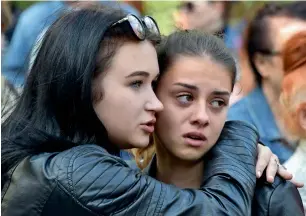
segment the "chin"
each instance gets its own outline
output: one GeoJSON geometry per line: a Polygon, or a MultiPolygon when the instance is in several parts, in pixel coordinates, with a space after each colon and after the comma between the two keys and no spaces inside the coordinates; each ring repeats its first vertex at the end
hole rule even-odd
{"type": "Polygon", "coordinates": [[[197,162],[202,159],[206,152],[202,152],[204,153],[198,151],[194,152],[188,151],[184,151],[186,152],[181,152],[181,153],[176,155],[176,157],[183,161],[193,162],[197,162]]]}
{"type": "Polygon", "coordinates": [[[131,142],[133,147],[131,148],[144,148],[148,146],[149,144],[149,136],[140,136],[142,137],[138,137],[134,139],[135,140],[131,142]]]}
{"type": "Polygon", "coordinates": [[[202,160],[202,158],[204,155],[199,156],[197,155],[198,156],[192,155],[187,155],[189,156],[185,156],[179,159],[182,159],[180,160],[191,162],[195,162],[195,163],[199,161],[200,160],[202,160]]]}

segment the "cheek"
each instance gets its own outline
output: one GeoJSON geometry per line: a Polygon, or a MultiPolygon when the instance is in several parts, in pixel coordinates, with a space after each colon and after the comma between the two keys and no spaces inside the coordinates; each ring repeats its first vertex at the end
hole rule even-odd
{"type": "Polygon", "coordinates": [[[169,139],[170,137],[177,136],[176,134],[179,132],[180,121],[179,117],[179,112],[169,106],[169,103],[165,103],[167,104],[164,104],[164,110],[157,114],[156,117],[157,120],[156,125],[156,132],[160,138],[161,137],[163,139],[169,139]]]}
{"type": "Polygon", "coordinates": [[[111,128],[120,128],[123,124],[126,128],[126,125],[131,125],[138,120],[134,118],[139,112],[138,106],[138,102],[133,94],[132,94],[125,88],[121,86],[117,86],[113,85],[114,86],[108,86],[104,88],[105,90],[103,93],[103,98],[94,105],[94,108],[97,115],[106,128],[107,129],[111,130],[111,128]]]}
{"type": "Polygon", "coordinates": [[[114,116],[118,116],[119,112],[115,105],[116,104],[112,104],[113,100],[112,102],[108,102],[105,98],[98,102],[94,105],[94,109],[98,117],[105,127],[109,134],[111,132],[116,124],[118,124],[117,119],[118,118],[114,118],[114,116]]]}
{"type": "Polygon", "coordinates": [[[212,139],[216,141],[218,139],[223,128],[226,120],[227,118],[227,109],[228,111],[227,107],[226,110],[225,110],[220,113],[215,114],[217,113],[212,114],[210,123],[211,125],[211,135],[212,139]]]}
{"type": "Polygon", "coordinates": [[[164,106],[164,110],[156,114],[157,120],[158,125],[160,125],[160,127],[164,127],[164,128],[168,127],[168,129],[167,130],[171,129],[169,127],[174,127],[180,124],[182,117],[183,114],[181,109],[177,107],[171,99],[170,97],[169,99],[165,100],[161,100],[161,101],[164,106]]]}

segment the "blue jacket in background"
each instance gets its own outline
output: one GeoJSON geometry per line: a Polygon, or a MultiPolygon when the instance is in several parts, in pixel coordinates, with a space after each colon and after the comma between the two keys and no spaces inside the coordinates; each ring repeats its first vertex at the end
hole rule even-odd
{"type": "Polygon", "coordinates": [[[228,115],[228,120],[238,120],[245,121],[254,125],[257,129],[259,133],[260,137],[260,141],[270,148],[272,152],[278,156],[281,163],[284,163],[293,153],[293,148],[283,142],[285,139],[281,133],[275,121],[273,114],[267,101],[261,88],[257,87],[250,94],[243,98],[232,106],[229,110],[228,115]]]}
{"type": "MultiPolygon", "coordinates": [[[[16,86],[20,86],[23,85],[26,73],[29,65],[29,61],[30,55],[32,48],[35,43],[37,38],[43,30],[49,27],[59,16],[62,11],[69,9],[69,6],[61,1],[47,1],[34,4],[23,12],[20,16],[15,29],[11,42],[4,55],[2,62],[2,74],[12,83],[16,86]]],[[[136,9],[129,5],[125,3],[112,1],[105,1],[100,3],[104,5],[115,8],[120,8],[128,13],[132,13],[139,16],[139,13],[136,9]]]]}

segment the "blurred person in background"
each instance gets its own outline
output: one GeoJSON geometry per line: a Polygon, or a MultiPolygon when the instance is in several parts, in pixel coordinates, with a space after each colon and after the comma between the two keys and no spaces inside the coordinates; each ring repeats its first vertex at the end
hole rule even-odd
{"type": "Polygon", "coordinates": [[[7,46],[7,39],[4,33],[6,32],[6,31],[11,25],[13,21],[13,18],[11,10],[9,3],[10,2],[2,1],[1,2],[1,58],[4,54],[7,46]]]}
{"type": "MultiPolygon", "coordinates": [[[[296,137],[299,143],[294,153],[286,163],[284,164],[290,172],[294,175],[296,180],[306,183],[306,31],[294,35],[288,42],[283,52],[285,77],[282,82],[282,88],[280,100],[283,110],[283,118],[286,126],[285,129],[296,137]]],[[[306,214],[306,188],[300,188],[300,193],[303,201],[305,212],[306,214]]]]}
{"type": "MultiPolygon", "coordinates": [[[[174,19],[177,27],[181,29],[195,29],[199,30],[216,35],[217,35],[223,39],[227,47],[236,53],[240,49],[241,43],[241,37],[245,24],[244,20],[243,20],[235,25],[230,25],[230,15],[234,2],[226,1],[185,1],[180,4],[178,11],[174,15],[174,19]]],[[[241,90],[240,86],[235,85],[233,92],[230,98],[230,105],[237,101],[242,97],[241,90]]]]}
{"type": "Polygon", "coordinates": [[[183,1],[179,6],[178,10],[174,14],[174,20],[177,27],[181,29],[195,29],[220,36],[223,38],[228,48],[235,50],[240,47],[241,39],[241,35],[244,25],[243,21],[236,25],[232,27],[229,23],[230,19],[230,15],[231,9],[234,3],[229,1],[183,1]]]}
{"type": "MultiPolygon", "coordinates": [[[[5,77],[1,75],[1,122],[3,122],[9,114],[13,107],[19,95],[18,91],[5,77]]],[[[4,33],[7,29],[11,26],[13,19],[10,7],[9,2],[3,1],[1,1],[1,57],[3,56],[6,51],[7,43],[6,37],[4,33]]]]}
{"type": "Polygon", "coordinates": [[[269,3],[259,10],[256,16],[250,23],[247,32],[247,37],[246,46],[249,61],[257,81],[256,88],[241,100],[232,105],[228,114],[228,120],[241,120],[249,122],[256,126],[261,137],[261,141],[271,148],[272,152],[276,154],[282,163],[289,159],[293,152],[296,145],[296,140],[288,134],[284,127],[284,123],[281,117],[279,99],[281,87],[281,82],[283,75],[283,65],[281,56],[281,52],[286,41],[297,32],[306,29],[306,2],[292,2],[284,4],[269,3]]]}
{"type": "MultiPolygon", "coordinates": [[[[76,6],[81,4],[85,5],[94,3],[90,1],[46,1],[42,2],[36,3],[24,11],[22,13],[20,16],[14,31],[12,38],[5,56],[3,57],[1,66],[2,70],[2,74],[13,84],[18,87],[23,85],[26,74],[29,64],[29,59],[30,53],[34,44],[41,32],[53,23],[65,9],[70,9],[76,6]]],[[[129,13],[132,13],[139,16],[139,12],[136,9],[129,5],[125,3],[108,1],[102,2],[101,0],[101,4],[107,6],[115,8],[119,8],[129,13]]]]}

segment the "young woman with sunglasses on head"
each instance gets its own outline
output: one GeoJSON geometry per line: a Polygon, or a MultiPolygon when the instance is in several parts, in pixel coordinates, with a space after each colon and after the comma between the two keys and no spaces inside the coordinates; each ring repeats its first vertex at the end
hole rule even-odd
{"type": "Polygon", "coordinates": [[[155,113],[162,110],[163,106],[157,98],[152,87],[159,74],[158,62],[154,45],[160,38],[158,28],[152,18],[148,17],[140,19],[134,16],[111,10],[89,9],[79,9],[67,13],[60,18],[46,31],[35,60],[32,66],[20,99],[12,113],[2,125],[2,214],[7,215],[187,215],[246,215],[249,211],[255,183],[255,165],[257,134],[255,130],[245,125],[233,122],[225,131],[225,139],[218,144],[219,148],[212,151],[219,157],[211,159],[211,173],[205,179],[203,186],[200,190],[182,190],[160,182],[129,168],[127,164],[118,157],[120,150],[148,146],[150,134],[154,131],[155,113]],[[241,154],[247,155],[244,164],[238,162],[231,152],[222,151],[231,142],[239,143],[241,154]],[[245,140],[233,133],[233,128],[244,131],[251,139],[245,140]],[[221,161],[227,161],[220,169],[215,169],[213,165],[221,161]],[[236,199],[232,200],[234,194],[236,199]]]}
{"type": "MultiPolygon", "coordinates": [[[[154,142],[144,149],[133,150],[140,168],[146,167],[144,173],[166,183],[175,185],[181,188],[191,188],[196,189],[203,187],[203,176],[209,175],[210,171],[209,165],[211,160],[218,156],[208,151],[214,147],[219,148],[217,141],[220,136],[226,137],[224,126],[228,128],[233,122],[226,122],[230,96],[237,78],[237,72],[236,63],[230,52],[221,40],[214,36],[205,34],[198,31],[178,31],[166,37],[158,47],[158,54],[160,74],[155,93],[164,106],[164,110],[156,114],[157,120],[154,135],[154,142]]],[[[303,215],[301,200],[296,187],[291,183],[276,177],[273,184],[267,184],[265,176],[257,181],[254,203],[252,207],[252,215],[303,215]],[[276,196],[276,194],[286,194],[286,197],[276,196]]],[[[246,156],[240,152],[240,143],[229,143],[223,151],[230,152],[237,158],[237,164],[246,162],[246,156]]],[[[237,135],[246,140],[252,138],[242,130],[234,130],[237,135]]],[[[219,164],[215,164],[215,169],[222,168],[222,160],[219,164]]],[[[235,200],[236,194],[232,194],[235,200]]],[[[226,142],[224,138],[221,142],[226,142]]]]}

